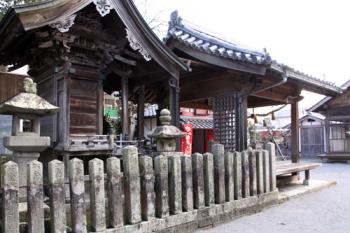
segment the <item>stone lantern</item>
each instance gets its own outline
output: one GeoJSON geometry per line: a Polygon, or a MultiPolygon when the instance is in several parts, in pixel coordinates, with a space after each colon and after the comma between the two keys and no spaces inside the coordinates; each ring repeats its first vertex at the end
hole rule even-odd
{"type": "Polygon", "coordinates": [[[151,134],[147,135],[150,137],[156,139],[157,149],[157,154],[169,155],[173,155],[176,150],[176,139],[186,136],[184,135],[186,134],[176,127],[172,125],[170,125],[171,119],[170,111],[168,109],[165,109],[161,110],[159,119],[161,123],[161,125],[156,127],[151,134]]]}
{"type": "Polygon", "coordinates": [[[18,164],[20,173],[19,176],[19,185],[23,187],[27,185],[27,163],[28,163],[39,158],[40,153],[50,146],[50,137],[40,137],[40,118],[43,117],[55,114],[59,109],[59,108],[51,104],[36,94],[37,90],[36,85],[31,78],[25,78],[23,82],[23,87],[24,91],[4,102],[0,104],[0,114],[13,115],[12,126],[12,135],[5,137],[3,143],[5,147],[13,152],[14,159],[18,164]]]}

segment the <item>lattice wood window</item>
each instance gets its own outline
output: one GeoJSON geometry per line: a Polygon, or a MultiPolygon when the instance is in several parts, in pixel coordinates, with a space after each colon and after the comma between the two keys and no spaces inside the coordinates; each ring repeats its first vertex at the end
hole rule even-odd
{"type": "Polygon", "coordinates": [[[235,95],[227,95],[225,96],[218,96],[213,98],[213,108],[214,130],[213,128],[214,136],[214,141],[222,144],[226,147],[224,149],[235,150],[235,95]]]}

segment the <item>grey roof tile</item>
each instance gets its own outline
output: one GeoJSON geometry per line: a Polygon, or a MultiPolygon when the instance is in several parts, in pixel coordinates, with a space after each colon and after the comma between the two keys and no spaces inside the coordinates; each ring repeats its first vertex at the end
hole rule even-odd
{"type": "Polygon", "coordinates": [[[179,17],[177,11],[174,11],[171,16],[171,20],[169,23],[169,29],[165,41],[171,38],[175,39],[181,43],[192,46],[192,47],[208,54],[212,54],[234,60],[256,64],[270,64],[271,59],[268,53],[264,52],[255,51],[236,44],[206,33],[188,25],[184,24],[184,23],[181,17],[179,17]]]}

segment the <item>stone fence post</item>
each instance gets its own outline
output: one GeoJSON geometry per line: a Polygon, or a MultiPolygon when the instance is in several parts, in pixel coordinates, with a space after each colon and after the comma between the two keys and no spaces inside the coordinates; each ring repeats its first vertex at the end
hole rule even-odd
{"type": "Polygon", "coordinates": [[[124,225],[124,220],[123,195],[123,177],[121,171],[121,164],[120,159],[115,157],[107,158],[107,173],[108,181],[107,185],[108,207],[109,218],[108,225],[111,227],[116,227],[124,225]]]}
{"type": "Polygon", "coordinates": [[[51,228],[51,232],[56,233],[62,233],[66,232],[66,221],[65,198],[65,186],[64,188],[65,174],[64,163],[58,160],[54,160],[49,162],[48,166],[49,172],[50,197],[50,206],[51,228]]]}
{"type": "Polygon", "coordinates": [[[35,160],[27,164],[27,180],[28,178],[27,187],[28,191],[27,195],[28,209],[28,225],[29,233],[45,233],[44,224],[44,219],[43,196],[43,167],[40,162],[35,160]]]}
{"type": "Polygon", "coordinates": [[[276,156],[275,145],[271,142],[269,142],[265,144],[265,149],[268,151],[269,155],[269,166],[270,172],[269,170],[270,176],[270,191],[275,191],[276,189],[276,169],[275,164],[276,156]]]}
{"type": "Polygon", "coordinates": [[[214,159],[214,179],[215,199],[215,203],[217,204],[221,204],[225,202],[225,170],[224,145],[218,144],[213,144],[211,150],[212,148],[212,152],[214,159]]]}
{"type": "Polygon", "coordinates": [[[19,200],[18,196],[19,192],[19,182],[18,165],[11,161],[10,161],[2,165],[1,170],[1,186],[3,194],[2,203],[2,232],[7,233],[19,233],[19,209],[18,204],[19,200]]]}
{"type": "Polygon", "coordinates": [[[136,147],[132,146],[128,146],[122,149],[125,184],[124,183],[125,191],[124,193],[125,197],[125,215],[127,223],[132,224],[141,222],[141,214],[140,185],[140,178],[138,158],[138,151],[136,147]]]}

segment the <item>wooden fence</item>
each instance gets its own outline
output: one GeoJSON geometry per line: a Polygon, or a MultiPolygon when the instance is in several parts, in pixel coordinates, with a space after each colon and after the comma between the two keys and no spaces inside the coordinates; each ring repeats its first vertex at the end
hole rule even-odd
{"type": "MultiPolygon", "coordinates": [[[[179,156],[176,151],[173,156],[139,157],[136,147],[130,146],[123,148],[122,152],[123,156],[122,160],[115,157],[108,158],[105,165],[102,160],[96,159],[89,161],[89,190],[85,189],[83,161],[73,158],[69,163],[69,201],[66,197],[65,192],[66,187],[63,162],[56,160],[50,162],[48,167],[49,193],[45,198],[43,184],[43,167],[40,162],[34,161],[28,164],[27,207],[27,223],[23,231],[32,233],[55,232],[73,232],[78,233],[97,232],[192,232],[197,228],[216,224],[250,212],[255,212],[265,206],[277,202],[274,144],[268,144],[265,150],[234,152],[224,151],[224,146],[219,144],[213,144],[211,153],[201,154],[195,153],[191,157],[179,156]],[[45,216],[44,209],[48,209],[49,216],[45,216]]],[[[20,231],[19,204],[18,165],[11,161],[2,165],[1,171],[2,203],[2,233],[16,233],[20,231]]]]}

